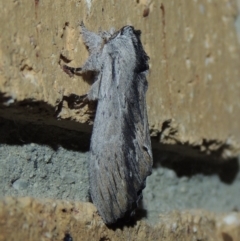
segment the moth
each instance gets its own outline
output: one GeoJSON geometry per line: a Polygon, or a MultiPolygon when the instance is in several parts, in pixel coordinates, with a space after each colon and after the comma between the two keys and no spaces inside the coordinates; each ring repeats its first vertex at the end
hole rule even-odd
{"type": "Polygon", "coordinates": [[[97,34],[90,31],[81,22],[81,32],[83,40],[89,51],[90,56],[82,67],[74,68],[65,65],[64,69],[73,74],[78,72],[82,73],[90,71],[94,72],[94,82],[86,96],[87,101],[98,101],[91,140],[90,149],[89,171],[90,185],[90,194],[92,200],[103,220],[106,224],[110,224],[114,223],[125,216],[132,214],[142,196],[142,191],[145,187],[146,178],[151,174],[152,168],[152,154],[146,106],[146,92],[148,87],[148,83],[146,77],[149,67],[148,62],[149,58],[144,50],[140,39],[141,31],[135,29],[131,26],[124,26],[118,32],[113,29],[109,31],[101,31],[97,34]]]}

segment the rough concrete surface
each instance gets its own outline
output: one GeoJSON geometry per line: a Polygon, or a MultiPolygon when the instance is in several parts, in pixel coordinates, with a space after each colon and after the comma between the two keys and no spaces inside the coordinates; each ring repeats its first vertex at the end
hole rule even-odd
{"type": "Polygon", "coordinates": [[[19,236],[23,240],[69,240],[79,241],[82,240],[133,240],[143,241],[162,240],[166,241],[171,240],[181,240],[188,241],[193,240],[210,241],[223,240],[221,241],[238,240],[240,233],[240,215],[236,213],[218,215],[199,210],[197,211],[175,212],[170,213],[167,217],[159,217],[159,222],[154,226],[150,226],[142,221],[137,221],[121,227],[109,227],[105,226],[100,218],[96,213],[95,207],[91,204],[87,203],[47,200],[37,200],[30,198],[6,198],[0,201],[0,241],[11,240],[19,240],[19,236]],[[20,232],[18,233],[12,231],[13,227],[20,232]]]}
{"type": "Polygon", "coordinates": [[[240,130],[240,108],[239,93],[240,89],[239,46],[235,29],[234,22],[237,15],[237,6],[234,0],[209,1],[205,0],[199,1],[147,1],[149,0],[116,2],[104,0],[98,1],[26,1],[7,1],[0,0],[1,35],[0,50],[0,98],[1,106],[0,115],[6,118],[25,119],[27,114],[28,120],[54,125],[76,130],[90,131],[89,125],[93,119],[93,110],[87,105],[77,109],[71,107],[74,101],[73,95],[84,95],[89,88],[91,76],[75,76],[71,79],[62,69],[62,65],[67,63],[72,66],[82,65],[88,56],[87,50],[83,44],[79,32],[78,24],[80,20],[84,21],[87,27],[94,31],[114,27],[119,28],[127,24],[131,24],[142,30],[142,41],[147,52],[150,57],[149,88],[147,99],[148,114],[151,133],[158,143],[164,144],[172,150],[179,151],[178,146],[182,147],[185,154],[199,153],[215,155],[219,158],[232,158],[239,152],[240,130]]]}
{"type": "Polygon", "coordinates": [[[0,185],[0,196],[32,196],[40,198],[52,198],[74,200],[89,201],[88,188],[89,186],[87,168],[87,151],[89,148],[89,136],[71,131],[49,126],[38,126],[28,123],[26,124],[16,123],[4,120],[0,120],[0,185]]]}

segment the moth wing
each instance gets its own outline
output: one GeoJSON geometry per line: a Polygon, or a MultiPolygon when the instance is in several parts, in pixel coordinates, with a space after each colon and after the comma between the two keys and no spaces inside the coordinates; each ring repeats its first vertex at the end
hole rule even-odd
{"type": "MultiPolygon", "coordinates": [[[[90,152],[90,189],[92,199],[105,223],[113,223],[125,216],[126,212],[130,211],[136,206],[136,202],[140,199],[142,190],[145,186],[146,177],[151,174],[152,162],[152,157],[150,139],[147,120],[147,116],[145,99],[146,89],[146,80],[145,76],[136,76],[136,80],[132,83],[138,90],[135,94],[130,91],[129,96],[122,96],[121,86],[116,87],[116,83],[121,83],[111,75],[118,70],[113,70],[111,74],[110,71],[107,76],[104,76],[104,82],[112,81],[112,85],[105,94],[105,98],[99,100],[95,119],[90,152]],[[133,97],[137,100],[132,101],[133,97]]],[[[123,79],[127,77],[120,73],[117,78],[123,79]]]]}

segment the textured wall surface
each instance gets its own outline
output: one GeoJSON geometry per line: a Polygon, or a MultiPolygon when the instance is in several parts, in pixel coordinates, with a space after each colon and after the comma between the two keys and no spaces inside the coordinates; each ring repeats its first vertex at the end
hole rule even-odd
{"type": "Polygon", "coordinates": [[[105,30],[113,26],[117,29],[128,23],[142,30],[142,41],[147,52],[151,59],[149,75],[149,88],[147,102],[150,128],[156,140],[172,150],[180,151],[182,147],[185,155],[194,153],[215,154],[219,157],[234,157],[239,150],[240,136],[239,128],[240,106],[239,96],[240,88],[239,47],[234,22],[237,13],[235,1],[146,1],[137,1],[111,2],[106,0],[96,1],[28,1],[0,2],[1,20],[1,32],[0,53],[0,92],[1,108],[0,115],[9,118],[31,120],[78,130],[90,131],[94,112],[88,105],[78,109],[71,109],[71,94],[81,95],[86,93],[89,88],[90,76],[75,76],[71,79],[62,69],[62,65],[67,63],[72,66],[82,65],[88,56],[88,52],[82,42],[78,26],[79,21],[83,20],[89,29],[96,31],[100,28],[105,30]]]}
{"type": "Polygon", "coordinates": [[[103,224],[101,219],[96,213],[95,207],[91,203],[68,202],[48,200],[35,200],[31,198],[23,198],[19,199],[13,198],[6,198],[0,202],[0,232],[0,241],[11,240],[25,240],[33,241],[38,240],[71,240],[75,241],[86,240],[122,240],[143,241],[162,240],[167,241],[176,240],[193,241],[191,240],[212,241],[220,241],[239,240],[240,234],[240,215],[236,213],[217,215],[200,210],[196,211],[176,212],[172,212],[166,217],[159,216],[159,222],[152,227],[143,221],[137,221],[133,224],[131,223],[122,227],[115,227],[109,228],[103,224]],[[12,232],[13,227],[20,232],[12,232]]]}

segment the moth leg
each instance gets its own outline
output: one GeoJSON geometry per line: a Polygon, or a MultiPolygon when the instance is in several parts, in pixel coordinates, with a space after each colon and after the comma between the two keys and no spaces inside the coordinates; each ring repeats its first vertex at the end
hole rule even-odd
{"type": "Polygon", "coordinates": [[[82,74],[82,73],[90,71],[97,72],[99,72],[99,63],[98,56],[97,54],[93,54],[89,56],[89,57],[85,63],[82,67],[78,67],[76,68],[65,65],[63,65],[63,70],[67,73],[72,75],[78,73],[82,74]]]}
{"type": "MultiPolygon", "coordinates": [[[[92,65],[92,61],[87,62],[81,67],[75,68],[64,65],[63,68],[65,72],[70,74],[71,76],[76,73],[81,73],[81,74],[85,72],[90,71],[89,69],[91,69],[93,71],[98,72],[94,67],[94,65],[92,65]]],[[[96,79],[94,83],[92,85],[88,93],[84,99],[89,99],[87,100],[93,101],[98,100],[99,96],[99,92],[100,84],[101,74],[99,74],[96,79]]]]}
{"type": "Polygon", "coordinates": [[[99,99],[99,95],[100,83],[100,79],[98,76],[98,78],[92,85],[88,93],[87,94],[87,99],[91,101],[95,101],[99,99]]]}
{"type": "Polygon", "coordinates": [[[72,106],[76,106],[80,104],[86,104],[88,102],[88,98],[87,94],[79,96],[75,95],[74,96],[73,94],[69,96],[72,97],[74,105],[72,106]]]}
{"type": "Polygon", "coordinates": [[[72,75],[78,73],[82,71],[82,68],[80,67],[76,68],[70,67],[66,65],[63,65],[63,70],[67,73],[71,73],[72,75]]]}
{"type": "Polygon", "coordinates": [[[94,54],[91,54],[85,63],[82,67],[81,73],[87,72],[88,71],[99,72],[101,63],[101,58],[98,53],[94,54]]]}

